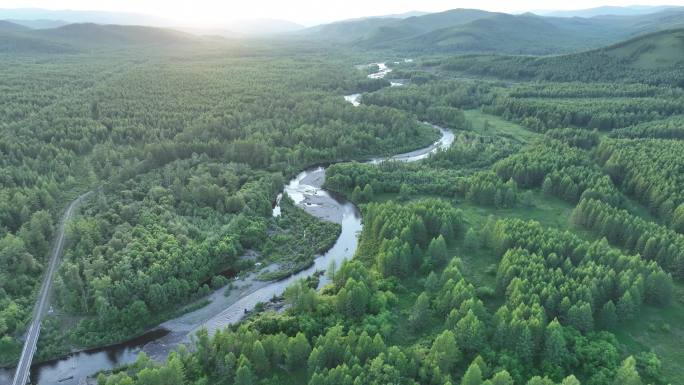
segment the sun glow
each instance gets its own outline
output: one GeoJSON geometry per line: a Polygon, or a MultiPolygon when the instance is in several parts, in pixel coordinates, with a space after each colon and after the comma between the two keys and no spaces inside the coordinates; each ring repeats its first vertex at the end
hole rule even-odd
{"type": "MultiPolygon", "coordinates": [[[[598,3],[594,0],[578,0],[571,2],[556,0],[524,0],[513,2],[494,0],[338,0],[197,0],[190,1],[165,0],[1,0],[0,8],[34,8],[108,11],[142,13],[156,16],[178,24],[201,26],[215,26],[222,25],[231,20],[258,18],[282,19],[308,25],[350,18],[417,11],[435,12],[455,8],[472,8],[512,13],[549,9],[578,9],[595,7],[599,5],[631,5],[634,0],[615,0],[598,3]]],[[[638,2],[645,5],[659,4],[659,0],[646,0],[638,2]]],[[[684,5],[684,0],[667,1],[672,5],[684,5]]]]}

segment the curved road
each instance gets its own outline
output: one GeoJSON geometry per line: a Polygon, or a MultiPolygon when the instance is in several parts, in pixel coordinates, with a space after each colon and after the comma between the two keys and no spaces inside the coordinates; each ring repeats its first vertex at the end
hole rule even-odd
{"type": "Polygon", "coordinates": [[[66,224],[71,217],[76,206],[92,193],[92,191],[80,196],[69,204],[60,221],[57,231],[57,237],[51,252],[50,259],[33,313],[32,321],[29,327],[24,345],[15,373],[12,385],[24,385],[28,382],[33,355],[35,354],[37,343],[39,337],[42,319],[48,305],[53,276],[58,267],[64,245],[66,224]]]}

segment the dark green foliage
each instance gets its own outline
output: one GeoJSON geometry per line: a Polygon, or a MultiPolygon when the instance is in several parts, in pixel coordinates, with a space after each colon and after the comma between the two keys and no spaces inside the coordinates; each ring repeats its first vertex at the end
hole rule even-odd
{"type": "Polygon", "coordinates": [[[645,205],[656,215],[678,232],[684,232],[684,173],[680,172],[684,164],[684,158],[680,157],[684,149],[684,142],[672,140],[650,139],[641,139],[637,140],[607,140],[602,142],[597,151],[599,161],[609,175],[620,185],[627,194],[633,196],[645,205]]]}
{"type": "Polygon", "coordinates": [[[448,254],[446,242],[442,232],[447,232],[450,239],[459,236],[462,231],[462,220],[460,211],[440,200],[423,200],[400,206],[394,203],[378,204],[370,204],[365,211],[365,227],[370,229],[362,233],[362,239],[363,243],[359,250],[359,257],[372,256],[377,260],[378,271],[387,276],[402,276],[409,275],[421,266],[438,266],[447,261],[448,254]],[[412,248],[417,247],[426,251],[425,256],[417,255],[412,248]]]}
{"type": "Polygon", "coordinates": [[[623,198],[609,177],[604,174],[591,161],[588,155],[583,151],[554,140],[542,143],[538,143],[534,146],[502,160],[494,164],[494,169],[502,179],[512,179],[520,186],[524,188],[541,187],[545,193],[556,196],[571,203],[576,203],[583,197],[600,199],[617,205],[621,204],[623,198]]]}
{"type": "Polygon", "coordinates": [[[494,163],[498,160],[506,157],[517,151],[520,146],[516,141],[508,138],[496,136],[487,136],[479,135],[463,131],[465,132],[457,132],[455,141],[449,149],[436,153],[425,162],[434,167],[447,168],[484,168],[494,163]]]}
{"type": "MultiPolygon", "coordinates": [[[[418,194],[437,195],[451,198],[456,197],[463,198],[477,204],[503,208],[513,206],[518,202],[517,185],[513,180],[506,180],[489,171],[478,172],[465,178],[462,171],[446,168],[418,167],[397,162],[386,162],[379,165],[337,164],[330,167],[327,172],[326,187],[345,193],[351,192],[352,199],[364,197],[359,184],[373,185],[373,193],[398,193],[401,199],[407,199],[418,194]]],[[[440,159],[438,154],[434,159],[440,159]]],[[[445,157],[441,160],[448,162],[445,157]]]]}
{"type": "Polygon", "coordinates": [[[294,338],[290,338],[288,342],[286,354],[286,363],[291,370],[297,370],[308,358],[311,351],[311,346],[307,340],[305,335],[300,332],[294,338]]]}
{"type": "Polygon", "coordinates": [[[430,301],[429,297],[426,292],[422,292],[418,297],[411,310],[408,321],[412,327],[418,330],[425,326],[430,317],[430,301]]]}
{"type": "Polygon", "coordinates": [[[281,214],[268,229],[270,236],[261,243],[252,247],[260,251],[267,260],[280,263],[280,268],[277,272],[262,274],[261,279],[274,279],[291,274],[309,266],[317,255],[324,253],[336,242],[340,232],[340,225],[325,221],[318,220],[293,204],[289,197],[285,196],[281,199],[281,214]]]}
{"type": "Polygon", "coordinates": [[[676,99],[653,97],[620,97],[595,99],[587,98],[560,98],[556,99],[534,98],[499,98],[485,111],[511,119],[535,131],[544,132],[550,129],[566,126],[607,131],[617,128],[625,127],[644,122],[659,119],[684,112],[680,97],[676,99]]]}
{"type": "MultiPolygon", "coordinates": [[[[576,385],[579,377],[596,384],[610,382],[620,376],[635,377],[630,365],[621,368],[617,342],[611,334],[594,332],[593,316],[590,304],[643,295],[644,275],[660,269],[635,257],[625,256],[601,243],[589,244],[568,233],[543,229],[538,223],[509,220],[497,222],[487,239],[505,251],[497,280],[504,293],[504,301],[493,316],[483,302],[475,297],[475,288],[461,273],[461,261],[454,257],[440,273],[430,273],[425,280],[425,289],[408,308],[408,324],[398,319],[393,298],[405,290],[393,275],[383,279],[378,261],[384,250],[382,244],[407,237],[439,254],[442,249],[439,230],[445,219],[458,213],[441,201],[425,200],[402,205],[394,203],[372,203],[365,207],[367,221],[362,234],[358,258],[344,263],[334,275],[333,282],[319,295],[300,282],[288,291],[286,297],[293,307],[284,314],[263,314],[231,330],[220,332],[211,340],[200,334],[194,353],[180,355],[187,381],[197,381],[204,376],[211,383],[251,383],[274,381],[287,373],[278,367],[297,373],[310,384],[351,383],[445,384],[450,383],[511,385],[515,380],[523,383],[576,385]],[[399,331],[394,329],[400,322],[422,338],[416,342],[386,343],[399,331]],[[432,314],[447,317],[442,329],[432,327],[432,314]],[[298,306],[297,298],[314,297],[315,306],[298,306]],[[542,371],[548,378],[532,375],[542,371]]],[[[141,369],[132,368],[127,374],[109,377],[113,385],[131,378],[133,384],[143,384],[141,369]]],[[[646,357],[641,365],[647,373],[658,376],[658,363],[646,357]]],[[[170,360],[162,368],[169,368],[175,361],[170,360]]]]}
{"type": "MultiPolygon", "coordinates": [[[[654,260],[668,271],[678,276],[684,275],[684,236],[653,222],[647,221],[628,212],[614,207],[607,203],[593,199],[585,199],[580,202],[573,213],[573,218],[575,222],[607,238],[610,242],[625,248],[633,252],[638,253],[646,260],[654,260]]],[[[653,288],[661,287],[660,282],[664,282],[661,275],[651,280],[653,288]]],[[[669,295],[662,299],[669,302],[669,295]]],[[[651,301],[658,302],[655,298],[651,297],[651,301]]],[[[665,290],[671,292],[671,284],[669,290],[665,290]]]]}
{"type": "Polygon", "coordinates": [[[684,117],[680,116],[675,116],[661,120],[656,120],[649,122],[642,123],[637,125],[614,130],[610,132],[610,136],[615,138],[634,139],[642,138],[667,139],[684,139],[684,117]]]}
{"type": "MultiPolygon", "coordinates": [[[[543,57],[519,56],[459,56],[451,57],[440,62],[444,69],[478,75],[495,76],[512,79],[594,83],[595,82],[628,83],[639,82],[660,85],[684,86],[684,76],[679,66],[682,60],[682,35],[684,31],[680,30],[667,30],[637,37],[616,45],[597,50],[567,55],[543,57]]],[[[605,19],[597,19],[604,23],[605,19]]]]}
{"type": "Polygon", "coordinates": [[[545,232],[538,223],[507,220],[498,223],[495,229],[494,242],[500,248],[507,250],[502,259],[497,276],[497,286],[514,303],[536,302],[544,307],[549,318],[557,317],[565,323],[585,332],[592,330],[594,326],[592,303],[602,308],[607,301],[617,303],[618,320],[630,319],[638,309],[644,296],[651,298],[644,285],[650,275],[662,275],[662,270],[655,264],[644,261],[638,256],[626,256],[608,247],[604,242],[588,243],[571,234],[550,230],[545,232]],[[548,240],[542,243],[532,241],[540,237],[548,240]]]}
{"type": "Polygon", "coordinates": [[[490,88],[486,85],[475,83],[445,82],[430,82],[424,85],[413,85],[402,87],[394,87],[363,95],[363,104],[382,106],[388,106],[412,112],[421,120],[453,129],[462,129],[467,130],[469,127],[461,109],[478,107],[483,104],[487,104],[493,99],[489,92],[490,88]]]}
{"type": "MultiPolygon", "coordinates": [[[[86,317],[74,331],[76,345],[93,345],[121,340],[168,316],[171,310],[206,292],[212,277],[225,270],[246,268],[237,259],[245,249],[261,247],[266,257],[291,258],[286,274],[309,264],[314,254],[330,246],[337,230],[292,210],[293,216],[271,223],[271,205],[286,176],[313,163],[391,153],[432,143],[437,133],[396,109],[367,106],[355,108],[342,100],[343,91],[374,91],[388,82],[368,80],[346,64],[320,60],[315,56],[288,57],[288,49],[264,56],[247,54],[241,49],[215,56],[216,46],[197,45],[190,51],[129,52],[112,57],[96,54],[80,57],[54,55],[47,60],[3,54],[4,88],[0,96],[2,135],[0,142],[0,296],[0,336],[12,339],[20,336],[28,320],[57,219],[69,199],[103,184],[103,189],[84,206],[83,215],[68,226],[69,245],[55,285],[58,303],[66,312],[86,317]],[[278,235],[266,242],[269,229],[278,235]]],[[[146,35],[137,42],[165,40],[154,29],[80,25],[60,30],[64,40],[94,29],[93,39],[118,39],[146,35]]]]}
{"type": "Polygon", "coordinates": [[[446,330],[435,338],[429,351],[427,359],[443,373],[447,374],[451,372],[454,367],[461,359],[461,353],[458,346],[453,332],[446,330]]]}
{"type": "Polygon", "coordinates": [[[617,318],[616,307],[612,301],[608,301],[602,307],[598,314],[598,322],[601,327],[605,329],[610,330],[616,326],[617,322],[617,318]]]}
{"type": "MultiPolygon", "coordinates": [[[[679,51],[662,52],[680,34],[667,32],[588,53],[562,57],[454,57],[393,64],[392,79],[409,79],[410,85],[390,88],[387,79],[370,79],[341,59],[336,62],[314,51],[285,48],[272,55],[262,48],[242,48],[229,53],[203,49],[137,56],[54,58],[45,61],[3,56],[0,60],[9,70],[1,101],[0,186],[0,361],[10,361],[15,356],[59,212],[74,193],[103,185],[68,228],[69,245],[55,285],[58,308],[84,318],[66,337],[53,321],[46,323],[40,346],[42,357],[68,350],[70,344],[91,345],[123,339],[163,320],[177,307],[227,283],[222,274],[250,269],[254,262],[240,255],[253,249],[264,262],[276,261],[284,268],[266,279],[300,270],[335,241],[339,226],[318,221],[283,198],[280,217],[272,217],[272,203],[287,178],[308,165],[397,153],[431,143],[438,132],[419,120],[455,128],[455,145],[418,163],[336,164],[327,170],[326,185],[362,205],[364,225],[355,259],[329,268],[330,283],[317,292],[317,279],[297,282],[286,290],[284,311],[259,313],[211,337],[200,331],[189,351],[182,347],[161,365],[142,357],[120,373],[99,378],[100,385],[168,384],[173,385],[303,383],[307,384],[550,385],[666,383],[659,358],[631,341],[624,331],[651,311],[670,311],[678,287],[672,279],[683,275],[681,231],[684,227],[678,118],[670,115],[683,113],[679,51]],[[520,79],[571,81],[516,83],[463,79],[462,72],[520,79]],[[542,194],[519,189],[536,189],[576,205],[573,218],[586,232],[567,222],[570,206],[542,194]],[[662,224],[653,223],[623,192],[647,205],[662,224]],[[340,95],[363,91],[363,106],[351,107],[340,95]],[[541,223],[517,219],[541,214],[566,216],[541,223]]],[[[480,38],[507,32],[512,41],[529,32],[524,26],[543,28],[543,18],[498,16],[469,25],[480,38]],[[518,31],[494,21],[525,21],[518,31]]],[[[77,26],[61,31],[63,42],[80,30],[91,30],[97,39],[128,39],[130,31],[163,41],[153,30],[77,26]]],[[[472,49],[460,26],[420,33],[422,42],[445,41],[445,49],[472,49]]],[[[410,41],[413,31],[399,30],[386,23],[386,41],[410,41]]],[[[490,41],[477,49],[501,48],[502,41],[490,41]]],[[[648,333],[665,333],[666,326],[648,333]]]]}
{"type": "Polygon", "coordinates": [[[471,227],[472,228],[469,228],[464,237],[464,247],[469,251],[474,251],[478,249],[480,245],[480,238],[476,231],[471,227]]]}
{"type": "Polygon", "coordinates": [[[564,129],[554,129],[546,131],[545,135],[550,138],[559,140],[571,146],[589,150],[599,143],[599,134],[595,131],[591,131],[578,129],[566,128],[564,129]]]}

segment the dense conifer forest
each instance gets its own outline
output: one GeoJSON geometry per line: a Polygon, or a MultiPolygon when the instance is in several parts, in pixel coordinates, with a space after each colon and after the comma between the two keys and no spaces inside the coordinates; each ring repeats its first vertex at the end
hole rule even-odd
{"type": "Polygon", "coordinates": [[[0,155],[0,364],[16,363],[62,212],[75,197],[92,190],[66,228],[68,242],[54,281],[53,311],[44,320],[37,360],[59,357],[76,350],[126,341],[205,304],[210,293],[227,287],[264,265],[277,267],[259,276],[265,281],[285,278],[308,267],[337,242],[342,225],[312,215],[306,203],[279,194],[290,179],[311,166],[326,165],[324,188],[358,206],[363,224],[353,258],[293,284],[269,305],[261,303],[241,321],[210,334],[203,329],[159,363],[142,352],[135,363],[98,375],[98,385],[312,384],[593,385],[683,384],[684,286],[684,97],[681,62],[668,57],[653,64],[641,56],[662,54],[659,41],[681,37],[679,29],[588,52],[550,57],[466,55],[421,56],[409,61],[394,52],[331,47],[290,41],[280,46],[233,46],[204,42],[195,47],[143,49],[119,46],[121,52],[0,54],[0,155]],[[441,136],[433,124],[453,132],[454,143],[416,162],[366,160],[427,147],[441,136]],[[380,67],[361,65],[381,59],[393,70],[383,79],[367,78],[380,67]],[[347,102],[343,96],[360,93],[359,106],[347,102]]]}

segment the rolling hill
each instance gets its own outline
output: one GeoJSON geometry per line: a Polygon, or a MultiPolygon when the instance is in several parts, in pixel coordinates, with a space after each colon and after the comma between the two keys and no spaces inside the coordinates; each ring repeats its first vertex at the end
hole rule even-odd
{"type": "Polygon", "coordinates": [[[650,14],[676,7],[664,5],[660,6],[642,6],[636,5],[623,7],[617,6],[604,6],[586,9],[562,11],[539,12],[539,14],[544,16],[563,17],[581,17],[586,18],[599,16],[614,15],[630,16],[650,14]]]}
{"type": "Polygon", "coordinates": [[[443,60],[441,68],[448,71],[456,71],[472,75],[500,77],[506,79],[599,82],[635,82],[684,87],[684,28],[656,32],[634,38],[602,48],[578,53],[555,56],[537,57],[525,56],[481,55],[453,56],[443,60]]]}
{"type": "Polygon", "coordinates": [[[60,27],[71,23],[62,20],[40,19],[33,19],[29,20],[25,19],[8,19],[7,21],[17,24],[25,26],[32,29],[44,29],[60,27]]]}
{"type": "Polygon", "coordinates": [[[0,25],[0,51],[14,53],[73,53],[81,51],[118,49],[128,47],[186,45],[203,41],[199,37],[186,33],[168,29],[140,26],[102,25],[90,23],[70,24],[56,28],[42,29],[34,29],[3,21],[0,25]]]}
{"type": "Polygon", "coordinates": [[[395,23],[398,20],[394,18],[380,18],[369,18],[349,20],[314,26],[298,32],[297,35],[314,39],[344,43],[353,43],[364,39],[371,34],[375,33],[381,27],[395,23]]]}
{"type": "Polygon", "coordinates": [[[360,43],[366,46],[381,46],[386,43],[400,39],[412,37],[438,29],[450,27],[489,16],[495,14],[486,11],[467,9],[455,9],[449,11],[425,14],[403,18],[398,18],[390,16],[346,20],[312,27],[302,31],[302,35],[312,37],[317,39],[332,40],[340,42],[349,42],[360,43]]]}
{"type": "Polygon", "coordinates": [[[24,32],[29,30],[31,29],[27,27],[19,24],[4,20],[0,20],[0,33],[7,33],[24,32]]]}
{"type": "Polygon", "coordinates": [[[607,55],[620,61],[629,67],[641,69],[664,69],[678,67],[684,67],[684,29],[662,31],[647,35],[638,37],[597,51],[595,53],[607,55]]]}
{"type": "Polygon", "coordinates": [[[72,53],[77,51],[74,48],[60,43],[39,38],[31,35],[34,31],[30,28],[16,23],[4,20],[0,20],[0,53],[16,54],[37,53],[72,53]]]}
{"type": "Polygon", "coordinates": [[[0,54],[46,54],[69,53],[75,53],[79,51],[74,47],[47,40],[29,37],[18,34],[2,33],[0,31],[0,54]]]}
{"type": "Polygon", "coordinates": [[[544,18],[529,14],[521,15],[496,14],[489,17],[476,20],[450,28],[438,29],[400,42],[398,46],[408,51],[431,52],[467,52],[490,53],[526,54],[547,54],[574,51],[594,45],[600,45],[603,41],[584,29],[575,29],[555,25],[544,18]]]}
{"type": "Polygon", "coordinates": [[[160,27],[169,27],[174,24],[172,21],[158,17],[144,14],[120,12],[95,11],[79,10],[58,10],[35,8],[0,8],[0,19],[31,20],[59,20],[68,23],[91,23],[106,24],[129,25],[144,25],[160,27]]]}
{"type": "Polygon", "coordinates": [[[31,36],[79,46],[128,45],[164,45],[186,43],[198,40],[196,36],[174,30],[141,26],[107,25],[102,25],[90,23],[77,23],[51,29],[36,30],[30,31],[31,36]]]}
{"type": "Polygon", "coordinates": [[[458,9],[402,19],[377,18],[346,21],[319,26],[305,30],[303,34],[311,38],[345,43],[368,49],[390,49],[406,53],[495,53],[518,54],[555,54],[576,52],[608,45],[639,35],[665,29],[684,27],[684,7],[674,7],[647,14],[598,16],[589,18],[575,17],[549,17],[530,14],[514,15],[468,9],[458,9]]]}
{"type": "Polygon", "coordinates": [[[362,45],[368,48],[385,48],[391,46],[399,40],[408,39],[442,29],[456,26],[460,26],[475,21],[494,17],[502,14],[470,9],[458,9],[454,10],[403,19],[390,24],[381,26],[367,35],[362,45]]]}

